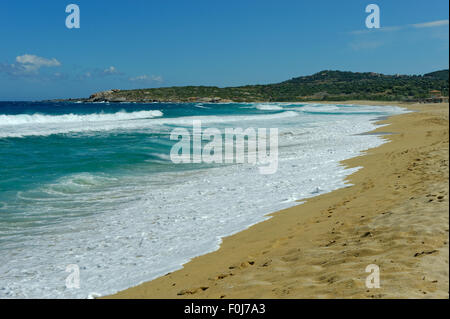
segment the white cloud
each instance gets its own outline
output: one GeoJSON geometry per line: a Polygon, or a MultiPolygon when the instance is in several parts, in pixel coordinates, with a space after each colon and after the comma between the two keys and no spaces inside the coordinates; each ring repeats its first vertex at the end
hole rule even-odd
{"type": "Polygon", "coordinates": [[[42,67],[54,67],[61,66],[61,64],[58,60],[54,58],[50,59],[29,54],[23,54],[25,55],[17,56],[15,61],[19,64],[16,66],[22,67],[25,72],[35,72],[41,68],[42,67]]]}
{"type": "Polygon", "coordinates": [[[130,77],[129,80],[132,81],[144,81],[149,79],[150,78],[146,75],[140,75],[142,76],[130,77]]]}
{"type": "Polygon", "coordinates": [[[439,20],[423,23],[416,24],[412,24],[413,27],[418,28],[426,28],[443,26],[447,26],[449,25],[449,21],[448,19],[446,20],[439,20]]]}
{"type": "Polygon", "coordinates": [[[153,81],[162,82],[164,81],[162,77],[163,76],[152,76],[152,79],[153,81]]]}
{"type": "Polygon", "coordinates": [[[152,76],[144,75],[139,75],[141,76],[131,77],[129,79],[130,81],[137,82],[153,81],[158,82],[163,82],[163,78],[161,76],[157,76],[153,75],[152,76]]]}
{"type": "Polygon", "coordinates": [[[411,24],[400,26],[394,26],[382,27],[378,29],[368,29],[352,31],[349,33],[355,35],[366,34],[376,32],[390,32],[414,28],[429,28],[445,26],[449,25],[449,20],[435,20],[437,21],[424,22],[426,23],[411,24]]]}
{"type": "Polygon", "coordinates": [[[79,80],[98,79],[104,78],[107,77],[120,77],[124,75],[124,73],[120,71],[114,66],[110,66],[106,68],[97,68],[87,69],[80,73],[76,75],[75,75],[79,80]]]}
{"type": "Polygon", "coordinates": [[[400,30],[404,28],[404,26],[391,26],[389,27],[381,27],[377,29],[373,28],[374,29],[369,29],[357,30],[349,32],[351,34],[355,35],[366,34],[376,32],[385,32],[396,31],[400,30]]]}
{"type": "Polygon", "coordinates": [[[110,66],[110,67],[103,70],[103,74],[108,75],[112,75],[121,73],[113,66],[110,66]]]}
{"type": "Polygon", "coordinates": [[[57,59],[53,58],[50,59],[30,54],[25,54],[15,57],[15,63],[9,64],[0,63],[0,73],[5,73],[13,77],[33,77],[37,75],[40,68],[45,67],[57,67],[62,65],[57,59]]]}

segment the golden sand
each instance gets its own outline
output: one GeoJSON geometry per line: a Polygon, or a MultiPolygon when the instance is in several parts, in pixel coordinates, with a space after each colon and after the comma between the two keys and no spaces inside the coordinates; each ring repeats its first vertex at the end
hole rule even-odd
{"type": "Polygon", "coordinates": [[[154,280],[126,290],[109,297],[116,298],[449,298],[448,252],[449,220],[448,184],[449,108],[448,104],[425,104],[401,105],[417,112],[394,116],[381,123],[390,125],[375,130],[396,133],[382,137],[391,142],[369,150],[364,155],[342,162],[349,167],[364,167],[347,178],[351,186],[309,199],[303,204],[272,214],[272,218],[224,239],[219,250],[193,259],[180,270],[154,280]],[[367,274],[365,270],[368,264],[377,264],[380,269],[380,288],[368,289],[365,284],[367,274]]]}

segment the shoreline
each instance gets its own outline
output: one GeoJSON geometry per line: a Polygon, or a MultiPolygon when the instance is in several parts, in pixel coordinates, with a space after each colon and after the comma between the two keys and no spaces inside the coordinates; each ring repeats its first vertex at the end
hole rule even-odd
{"type": "Polygon", "coordinates": [[[404,101],[374,100],[351,100],[335,101],[313,100],[300,100],[280,101],[264,100],[244,101],[222,100],[213,101],[195,100],[190,101],[180,100],[156,100],[152,101],[132,100],[121,101],[109,100],[90,101],[89,99],[83,98],[70,98],[68,99],[36,100],[24,101],[16,101],[0,100],[0,102],[37,102],[60,103],[60,102],[77,104],[81,103],[85,103],[104,104],[102,103],[117,104],[127,103],[132,104],[156,104],[160,103],[175,104],[190,104],[194,103],[227,104],[239,103],[248,104],[255,104],[259,103],[263,104],[267,103],[268,104],[337,104],[344,105],[348,104],[359,105],[413,105],[436,104],[444,104],[444,102],[438,102],[432,103],[426,102],[404,101]]]}
{"type": "MultiPolygon", "coordinates": [[[[448,208],[448,184],[439,179],[421,182],[409,169],[410,157],[417,147],[430,147],[429,142],[437,143],[436,134],[446,135],[447,149],[440,150],[448,155],[448,129],[443,128],[442,122],[448,123],[448,104],[410,104],[369,101],[340,101],[339,104],[396,105],[421,112],[393,116],[377,123],[391,125],[380,127],[369,133],[376,134],[386,130],[392,134],[382,136],[390,141],[359,156],[342,162],[347,167],[363,166],[360,170],[344,179],[352,185],[318,196],[303,200],[302,204],[268,215],[272,218],[254,225],[236,234],[223,238],[220,248],[213,252],[194,258],[177,271],[106,297],[111,298],[339,298],[391,298],[448,297],[448,208]],[[422,202],[416,203],[416,199],[434,194],[419,194],[418,189],[409,190],[413,186],[435,186],[438,182],[443,190],[442,198],[427,203],[439,204],[439,210],[447,211],[447,216],[438,216],[444,220],[437,223],[428,216],[413,216],[422,221],[403,227],[397,222],[404,221],[410,211],[404,207],[421,206],[422,202]],[[366,274],[365,266],[380,262],[382,288],[369,291],[364,287],[366,274]],[[383,278],[395,278],[396,273],[402,278],[401,283],[395,282],[393,289],[383,288],[383,278]],[[390,155],[396,157],[405,144],[409,147],[404,151],[408,160],[391,161],[390,155]],[[447,266],[447,273],[442,269],[430,271],[430,266],[436,266],[436,261],[428,262],[433,258],[447,266]],[[430,126],[411,126],[411,120],[425,120],[428,116],[430,126]],[[409,136],[420,129],[427,134],[425,138],[409,136]],[[439,116],[430,111],[443,113],[447,120],[439,121],[439,116]],[[405,251],[413,248],[418,251],[405,256],[405,251]],[[406,289],[408,280],[417,289],[406,289]],[[424,234],[426,238],[417,244],[417,238],[424,234]],[[378,180],[374,179],[380,170],[384,173],[378,180]],[[414,228],[424,225],[429,227],[421,231],[414,228]],[[416,267],[419,260],[426,263],[421,267],[416,267]],[[429,228],[446,228],[432,231],[430,236],[429,228]],[[423,274],[422,268],[427,269],[426,276],[419,277],[423,274]],[[434,243],[429,237],[440,237],[434,243]],[[393,214],[394,209],[399,209],[401,213],[393,214]],[[431,283],[424,278],[431,275],[431,283]],[[400,189],[396,183],[403,182],[400,189]],[[388,188],[395,193],[387,193],[388,188]],[[359,212],[362,206],[365,213],[359,212]]],[[[448,176],[448,160],[443,169],[448,176]]],[[[425,157],[428,152],[419,153],[425,157]]]]}

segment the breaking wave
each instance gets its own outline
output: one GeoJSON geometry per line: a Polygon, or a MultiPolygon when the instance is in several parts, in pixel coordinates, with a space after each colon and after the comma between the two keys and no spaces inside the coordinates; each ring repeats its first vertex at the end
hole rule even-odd
{"type": "Polygon", "coordinates": [[[159,117],[163,116],[162,112],[158,110],[151,110],[149,111],[127,112],[123,111],[112,113],[77,114],[49,115],[36,113],[32,114],[6,115],[0,115],[0,126],[10,125],[35,124],[60,123],[94,122],[113,121],[140,119],[159,117]]]}

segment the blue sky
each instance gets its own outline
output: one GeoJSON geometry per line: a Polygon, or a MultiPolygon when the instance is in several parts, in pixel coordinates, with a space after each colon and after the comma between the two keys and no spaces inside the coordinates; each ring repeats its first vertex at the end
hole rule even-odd
{"type": "Polygon", "coordinates": [[[0,9],[0,100],[25,100],[53,98],[84,97],[96,91],[117,88],[123,89],[180,85],[207,85],[230,86],[279,82],[296,76],[307,75],[326,69],[379,72],[389,74],[421,74],[448,67],[449,47],[448,18],[449,5],[447,0],[374,0],[316,1],[286,0],[271,1],[267,0],[160,0],[104,1],[80,0],[64,1],[58,0],[36,1],[1,1],[0,9]],[[366,16],[365,7],[371,3],[378,4],[381,12],[381,28],[368,30],[365,25],[366,16]],[[66,16],[65,7],[71,3],[78,4],[81,12],[81,29],[68,29],[65,25],[66,16]]]}

